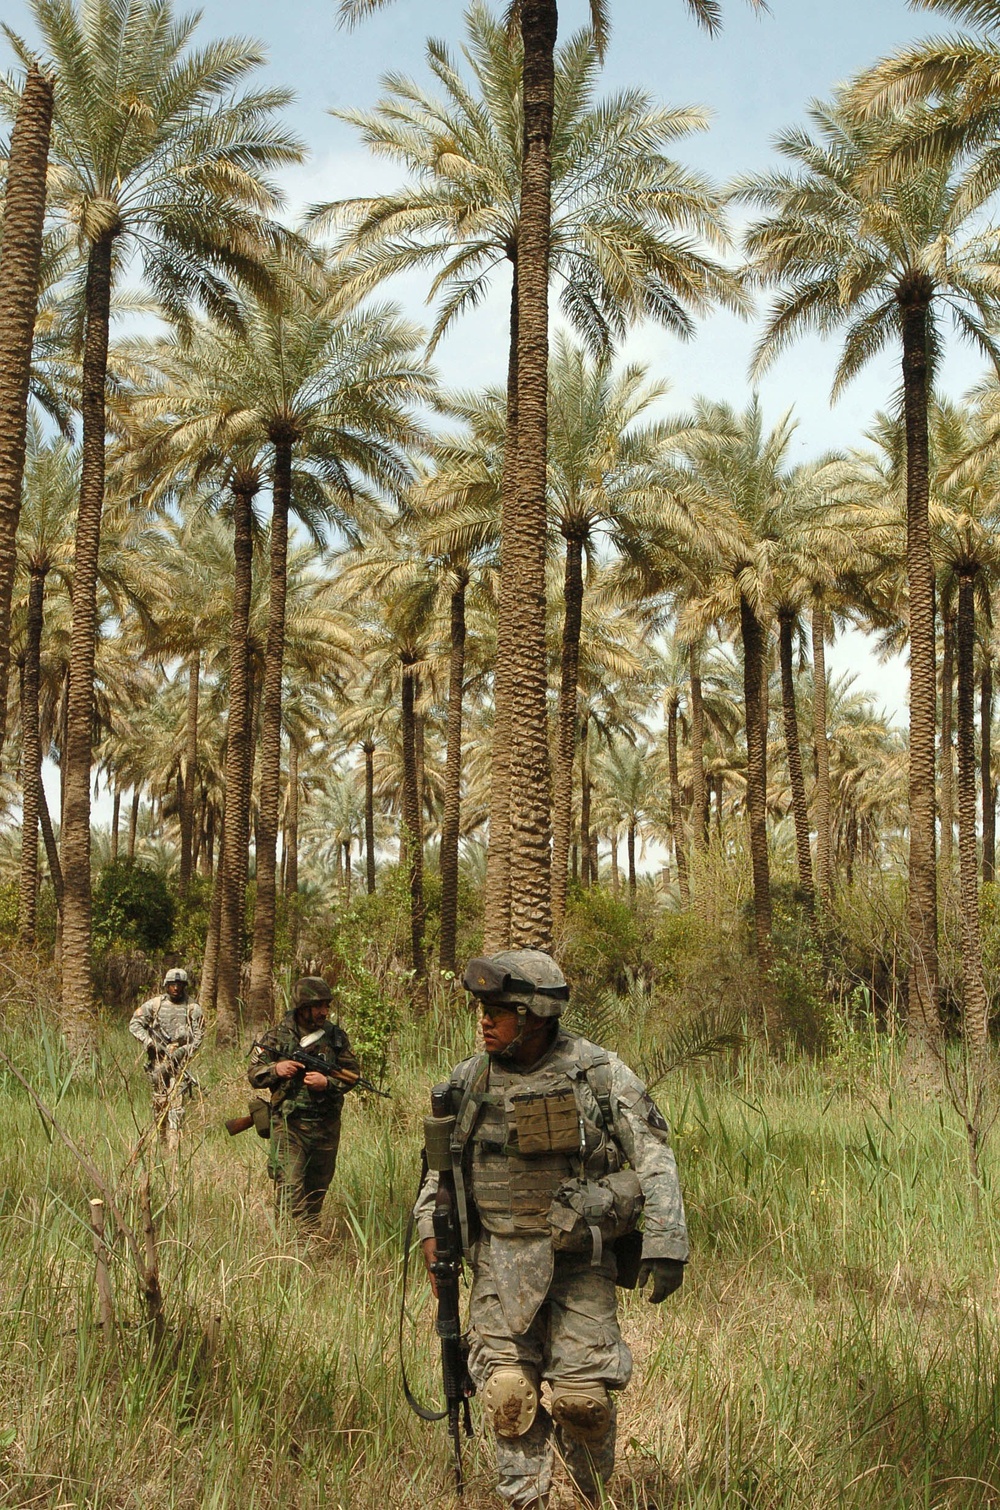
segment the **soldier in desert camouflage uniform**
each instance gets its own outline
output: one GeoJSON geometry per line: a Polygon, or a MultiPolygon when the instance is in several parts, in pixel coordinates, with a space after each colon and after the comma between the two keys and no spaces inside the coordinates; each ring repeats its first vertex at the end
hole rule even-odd
{"type": "Polygon", "coordinates": [[[165,973],[163,993],[149,999],[137,1007],[129,1023],[129,1031],[146,1049],[147,1060],[145,1068],[151,1083],[153,1117],[160,1137],[170,1152],[177,1152],[184,1113],[184,1103],[192,1093],[196,1083],[186,1067],[203,1042],[205,1028],[203,1012],[198,1002],[188,998],[188,975],[183,969],[173,968],[165,973]]]}
{"type": "MultiPolygon", "coordinates": [[[[485,1053],[459,1064],[450,1077],[452,1111],[456,1118],[451,1147],[465,1243],[474,1278],[470,1302],[470,1369],[496,1437],[499,1494],[518,1510],[544,1510],[551,1482],[554,1439],[580,1493],[595,1503],[614,1466],[616,1412],[613,1393],[628,1384],[633,1363],[617,1322],[615,1241],[635,1231],[640,1211],[645,1212],[638,1286],[652,1279],[651,1302],[657,1305],[681,1285],[688,1248],[683,1204],[666,1122],[642,1083],[617,1056],[561,1029],[558,1017],[568,996],[568,985],[551,957],[537,950],[517,950],[470,962],[463,983],[480,1002],[485,1053]],[[542,1380],[552,1389],[548,1410],[539,1401],[542,1380]]],[[[433,1210],[437,1179],[432,1173],[422,1190],[414,1212],[427,1263],[434,1261],[433,1210]]]]}

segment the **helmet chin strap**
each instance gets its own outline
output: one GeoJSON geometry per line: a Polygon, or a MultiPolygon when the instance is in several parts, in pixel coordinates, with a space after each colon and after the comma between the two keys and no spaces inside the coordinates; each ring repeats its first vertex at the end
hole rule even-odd
{"type": "Polygon", "coordinates": [[[526,1004],[518,1003],[517,1007],[518,1025],[518,1032],[508,1045],[504,1049],[493,1056],[498,1059],[506,1059],[512,1057],[512,1052],[523,1040],[526,1029],[528,1008],[526,1004]]]}

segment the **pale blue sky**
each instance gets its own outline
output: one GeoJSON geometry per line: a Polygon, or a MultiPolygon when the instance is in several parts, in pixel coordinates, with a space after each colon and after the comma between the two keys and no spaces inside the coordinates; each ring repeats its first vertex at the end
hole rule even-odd
{"type": "MultiPolygon", "coordinates": [[[[835,84],[910,39],[943,28],[901,0],[772,0],[770,15],[758,16],[741,0],[725,0],[725,31],[712,39],[695,26],[681,0],[618,0],[611,5],[614,29],[605,72],[607,90],[639,85],[667,104],[699,104],[714,112],[710,131],[678,144],[676,156],[721,180],[763,167],[774,160],[769,141],[781,128],[802,122],[809,100],[827,97],[835,84]]],[[[431,34],[459,48],[464,7],[453,0],[398,0],[351,31],[340,29],[333,0],[241,0],[205,0],[198,36],[246,34],[262,39],[269,53],[268,76],[297,92],[288,116],[311,150],[309,161],[286,177],[291,208],[397,183],[396,169],[368,159],[351,128],[329,116],[330,108],[374,104],[382,72],[394,68],[421,77],[424,41],[431,34]]],[[[888,402],[897,378],[889,358],[873,367],[833,409],[828,400],[835,348],[809,341],[788,352],[761,385],[762,398],[772,418],[793,405],[800,421],[795,455],[802,460],[826,448],[857,443],[873,410],[888,402]]],[[[671,408],[701,391],[742,405],[748,396],[746,368],[754,327],[722,314],[705,321],[695,341],[684,344],[654,328],[638,332],[629,343],[629,356],[640,357],[671,382],[671,408]]],[[[506,363],[506,289],[498,288],[496,297],[458,327],[439,350],[438,366],[445,381],[464,386],[502,380],[506,363]]],[[[852,636],[834,654],[834,669],[855,669],[898,717],[903,711],[906,683],[899,666],[876,668],[861,638],[852,636]]],[[[960,349],[947,365],[944,384],[958,394],[979,374],[976,360],[960,349]]],[[[415,318],[425,318],[423,280],[409,277],[393,290],[415,318]]],[[[6,0],[3,20],[31,38],[30,10],[24,0],[6,0]]],[[[562,35],[585,23],[587,11],[583,0],[567,0],[560,6],[562,35]]]]}

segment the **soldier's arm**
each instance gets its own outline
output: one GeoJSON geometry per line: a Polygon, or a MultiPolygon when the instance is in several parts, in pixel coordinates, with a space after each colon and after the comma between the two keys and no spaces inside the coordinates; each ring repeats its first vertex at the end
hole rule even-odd
{"type": "Polygon", "coordinates": [[[190,1012],[191,1034],[189,1051],[192,1056],[202,1045],[205,1034],[205,1020],[203,1011],[198,1003],[193,1003],[190,1012]]]}
{"type": "Polygon", "coordinates": [[[433,1214],[438,1184],[438,1178],[435,1172],[429,1171],[422,1185],[413,1209],[413,1214],[419,1239],[422,1243],[434,1237],[433,1214]]]}
{"type": "Polygon", "coordinates": [[[280,1050],[266,1036],[255,1043],[251,1051],[251,1057],[247,1072],[248,1080],[254,1089],[273,1089],[282,1082],[274,1067],[281,1056],[280,1050]]]}
{"type": "Polygon", "coordinates": [[[615,1136],[638,1178],[645,1198],[642,1255],[644,1259],[663,1258],[685,1263],[690,1256],[683,1202],[674,1154],[670,1144],[669,1129],[665,1119],[641,1081],[621,1061],[613,1064],[611,1102],[615,1136]]]}
{"type": "Polygon", "coordinates": [[[152,1006],[152,1002],[146,1002],[135,1009],[129,1022],[129,1032],[147,1049],[155,1047],[154,1039],[150,1031],[150,1021],[152,1006]]]}

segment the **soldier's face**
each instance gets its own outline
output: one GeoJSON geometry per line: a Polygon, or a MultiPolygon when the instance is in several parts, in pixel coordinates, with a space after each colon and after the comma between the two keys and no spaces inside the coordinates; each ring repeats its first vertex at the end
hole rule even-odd
{"type": "Polygon", "coordinates": [[[166,993],[171,1001],[176,1003],[183,1001],[185,994],[185,986],[183,982],[177,981],[170,981],[166,987],[166,993]]]}
{"type": "Polygon", "coordinates": [[[300,1023],[305,1031],[315,1031],[325,1025],[330,1015],[331,1002],[313,1002],[298,1008],[296,1012],[296,1021],[300,1023]]]}
{"type": "Polygon", "coordinates": [[[519,1022],[517,1010],[504,1006],[490,1006],[480,1003],[480,1018],[484,1044],[488,1054],[502,1053],[509,1048],[518,1034],[519,1022]]]}

